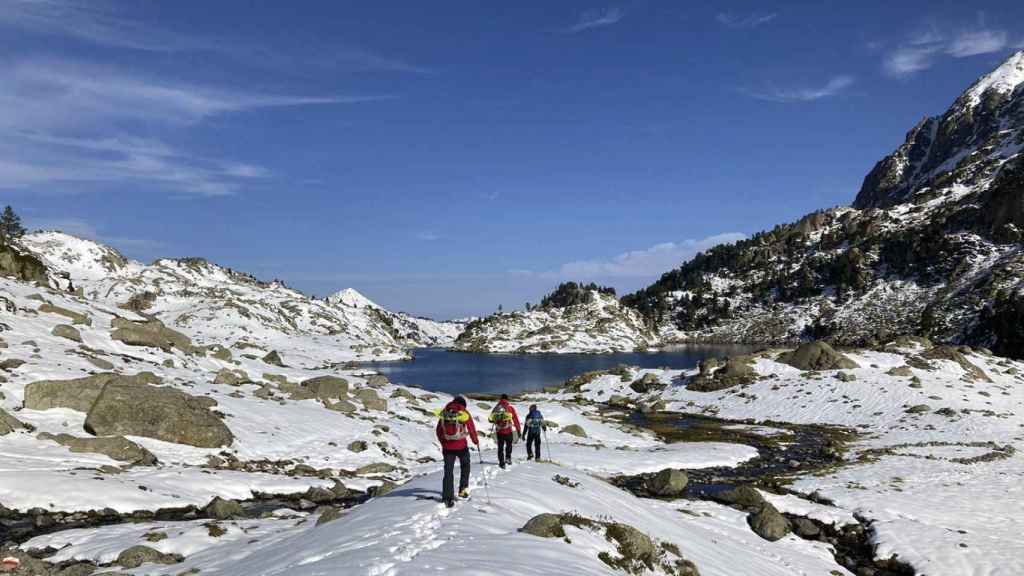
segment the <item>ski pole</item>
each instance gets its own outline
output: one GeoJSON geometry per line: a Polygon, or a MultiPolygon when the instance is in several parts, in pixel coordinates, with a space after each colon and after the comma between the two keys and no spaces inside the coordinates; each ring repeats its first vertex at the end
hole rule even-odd
{"type": "Polygon", "coordinates": [[[486,494],[488,504],[491,504],[491,499],[489,493],[489,489],[486,472],[484,469],[484,461],[482,455],[482,450],[478,443],[477,447],[481,466],[481,475],[483,479],[483,483],[485,488],[485,496],[486,494]]]}
{"type": "Polygon", "coordinates": [[[552,461],[550,445],[546,432],[546,427],[542,427],[543,434],[544,438],[544,443],[548,453],[548,461],[550,462],[552,461]]]}

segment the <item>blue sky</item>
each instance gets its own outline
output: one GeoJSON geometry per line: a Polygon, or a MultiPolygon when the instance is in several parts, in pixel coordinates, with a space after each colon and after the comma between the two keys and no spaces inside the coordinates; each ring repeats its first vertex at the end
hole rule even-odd
{"type": "Polygon", "coordinates": [[[595,280],[628,291],[644,285],[701,249],[794,219],[812,210],[851,202],[865,173],[923,116],[941,113],[967,85],[1024,44],[1024,2],[731,2],[705,6],[680,2],[277,2],[80,2],[69,0],[3,0],[0,4],[0,201],[13,204],[33,227],[59,228],[111,244],[132,257],[198,256],[321,296],[351,285],[388,307],[439,317],[479,314],[536,301],[562,279],[595,280]]]}

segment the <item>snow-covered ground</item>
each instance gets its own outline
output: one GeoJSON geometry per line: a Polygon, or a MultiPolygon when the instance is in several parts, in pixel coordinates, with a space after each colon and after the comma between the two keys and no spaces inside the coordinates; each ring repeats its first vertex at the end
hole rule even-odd
{"type": "Polygon", "coordinates": [[[890,352],[858,351],[847,354],[860,368],[806,372],[773,360],[775,353],[760,355],[753,366],[760,378],[755,383],[715,392],[688,391],[685,384],[694,371],[638,371],[656,374],[668,387],[663,391],[645,395],[636,393],[616,375],[603,376],[584,386],[580,393],[562,393],[551,398],[578,396],[604,402],[614,393],[641,403],[662,399],[670,410],[714,414],[723,418],[833,424],[854,428],[863,435],[847,455],[848,464],[829,474],[802,476],[794,472],[792,488],[804,494],[814,493],[835,502],[837,508],[823,510],[800,499],[772,497],[780,509],[803,515],[835,519],[857,515],[873,521],[877,557],[886,558],[895,555],[914,566],[920,574],[951,576],[1008,576],[1024,573],[1024,486],[1019,479],[1024,478],[1024,364],[982,353],[965,353],[965,358],[984,373],[974,376],[953,360],[927,360],[930,369],[919,363],[920,346],[890,352]]]}

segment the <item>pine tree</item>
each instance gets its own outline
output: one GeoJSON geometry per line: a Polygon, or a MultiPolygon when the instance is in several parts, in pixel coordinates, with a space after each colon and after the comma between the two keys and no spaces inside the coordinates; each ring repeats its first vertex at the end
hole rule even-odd
{"type": "Polygon", "coordinates": [[[24,235],[26,231],[22,224],[19,216],[13,211],[12,207],[8,205],[0,216],[0,243],[5,244],[24,235]]]}

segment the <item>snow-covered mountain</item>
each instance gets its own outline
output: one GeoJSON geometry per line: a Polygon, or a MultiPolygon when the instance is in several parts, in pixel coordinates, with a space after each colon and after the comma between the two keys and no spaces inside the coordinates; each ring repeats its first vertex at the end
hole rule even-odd
{"type": "Polygon", "coordinates": [[[200,344],[215,343],[238,348],[256,348],[296,357],[308,356],[309,345],[322,346],[324,352],[334,351],[338,359],[393,359],[405,357],[407,348],[442,345],[453,342],[460,325],[415,318],[385,310],[353,290],[345,290],[326,300],[311,298],[278,282],[263,282],[248,274],[213,264],[201,258],[161,259],[147,265],[127,259],[115,250],[99,243],[58,232],[37,232],[21,238],[21,245],[44,262],[51,273],[53,285],[72,290],[85,298],[159,318],[164,323],[187,334],[200,344]]]}
{"type": "Polygon", "coordinates": [[[471,352],[514,353],[597,353],[644,350],[657,345],[657,340],[636,311],[622,306],[614,295],[592,290],[578,303],[567,305],[549,305],[530,310],[496,314],[471,322],[455,342],[454,349],[471,352]]]}
{"type": "Polygon", "coordinates": [[[924,119],[907,134],[906,142],[870,170],[852,206],[820,211],[735,244],[717,247],[668,273],[650,287],[624,298],[625,303],[643,312],[664,341],[683,340],[782,342],[819,337],[845,344],[869,344],[895,334],[923,334],[937,340],[985,345],[1006,354],[1024,357],[1024,167],[1024,52],[1018,52],[966,90],[943,115],[924,119]]]}

